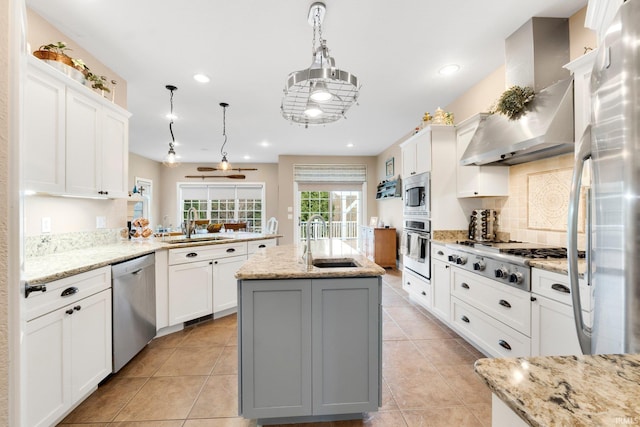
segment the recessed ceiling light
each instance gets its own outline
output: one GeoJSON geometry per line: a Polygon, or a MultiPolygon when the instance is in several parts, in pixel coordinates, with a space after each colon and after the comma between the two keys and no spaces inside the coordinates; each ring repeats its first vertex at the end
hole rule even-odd
{"type": "Polygon", "coordinates": [[[252,158],[248,155],[244,155],[243,158],[243,159],[248,160],[252,158]]]}
{"type": "Polygon", "coordinates": [[[209,76],[206,75],[201,73],[196,73],[198,74],[194,74],[193,78],[198,82],[202,83],[206,83],[210,82],[210,80],[209,76]]]}
{"type": "Polygon", "coordinates": [[[346,145],[349,149],[350,148],[354,147],[354,144],[353,143],[349,143],[346,145]]]}
{"type": "Polygon", "coordinates": [[[456,64],[450,64],[443,67],[439,70],[439,74],[444,75],[450,75],[456,72],[460,69],[460,66],[456,64]]]}
{"type": "Polygon", "coordinates": [[[259,144],[264,147],[268,147],[270,145],[268,141],[263,141],[259,144]]]}

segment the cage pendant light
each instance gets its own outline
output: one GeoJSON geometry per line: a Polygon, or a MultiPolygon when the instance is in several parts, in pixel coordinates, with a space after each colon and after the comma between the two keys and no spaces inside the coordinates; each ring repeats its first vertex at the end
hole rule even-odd
{"type": "Polygon", "coordinates": [[[319,125],[334,122],[342,118],[350,107],[357,102],[360,86],[358,78],[349,72],[336,68],[334,58],[330,56],[326,41],[322,37],[322,23],[326,10],[325,4],[321,2],[314,2],[309,9],[308,21],[313,27],[312,54],[312,65],[306,69],[290,73],[285,84],[284,94],[281,104],[281,112],[284,118],[291,121],[305,126],[312,125],[319,125]]]}
{"type": "Polygon", "coordinates": [[[223,150],[227,142],[226,127],[226,109],[230,104],[223,102],[219,104],[223,109],[223,134],[224,140],[220,150],[221,157],[222,155],[221,161],[219,164],[219,168],[224,171],[230,170],[230,165],[227,159],[227,152],[223,150]]]}
{"type": "Polygon", "coordinates": [[[175,139],[172,126],[173,126],[174,115],[173,112],[173,97],[174,93],[177,89],[177,87],[172,85],[165,85],[166,89],[170,91],[170,119],[169,128],[171,137],[171,141],[169,143],[169,150],[167,154],[164,159],[163,164],[170,168],[174,168],[180,165],[177,159],[177,156],[175,150],[175,139]]]}

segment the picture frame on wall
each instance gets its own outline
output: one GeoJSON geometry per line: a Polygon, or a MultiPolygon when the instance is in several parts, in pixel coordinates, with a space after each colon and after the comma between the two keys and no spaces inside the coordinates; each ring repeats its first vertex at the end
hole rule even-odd
{"type": "Polygon", "coordinates": [[[385,167],[386,177],[387,178],[391,178],[394,174],[394,157],[391,158],[386,161],[385,167]]]}
{"type": "Polygon", "coordinates": [[[378,223],[378,217],[373,217],[373,215],[370,219],[370,224],[369,222],[370,227],[376,227],[378,223]]]}

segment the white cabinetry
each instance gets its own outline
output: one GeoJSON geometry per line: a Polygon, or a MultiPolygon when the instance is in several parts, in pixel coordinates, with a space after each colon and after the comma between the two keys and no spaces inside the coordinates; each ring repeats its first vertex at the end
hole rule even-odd
{"type": "Polygon", "coordinates": [[[247,259],[247,242],[232,243],[215,245],[195,246],[169,250],[168,261],[168,327],[211,314],[235,308],[237,304],[236,284],[235,273],[241,264],[247,259]]]}
{"type": "Polygon", "coordinates": [[[256,252],[260,249],[276,246],[277,244],[277,239],[265,239],[249,241],[247,242],[248,246],[247,250],[248,256],[256,252]]]}
{"type": "Polygon", "coordinates": [[[402,288],[409,294],[411,299],[414,300],[424,307],[430,309],[432,305],[431,298],[431,283],[424,278],[414,273],[410,270],[405,268],[403,271],[402,288]]]}
{"type": "Polygon", "coordinates": [[[86,196],[102,195],[115,198],[127,196],[128,152],[128,123],[129,113],[35,58],[29,58],[25,89],[24,121],[26,153],[24,157],[26,189],[53,194],[68,194],[86,196]]]}
{"type": "Polygon", "coordinates": [[[421,130],[401,144],[402,168],[402,178],[409,176],[430,171],[431,169],[431,126],[421,130]]]}
{"type": "Polygon", "coordinates": [[[25,302],[26,324],[24,328],[24,372],[22,410],[23,426],[53,426],[80,401],[96,388],[99,382],[112,372],[111,272],[110,266],[99,269],[49,283],[45,293],[31,293],[25,302]]]}
{"type": "MultiPolygon", "coordinates": [[[[532,317],[531,356],[578,355],[582,354],[577,335],[574,319],[568,277],[564,275],[544,270],[533,268],[532,273],[532,317]]],[[[580,295],[585,323],[591,325],[591,287],[586,285],[584,281],[580,279],[580,295]]]]}
{"type": "Polygon", "coordinates": [[[488,354],[495,357],[511,357],[528,356],[530,352],[531,340],[531,312],[530,293],[507,286],[452,266],[451,321],[454,328],[488,354]]]}
{"type": "Polygon", "coordinates": [[[451,275],[450,266],[448,263],[446,246],[432,243],[431,248],[432,263],[431,268],[432,312],[444,321],[448,323],[450,320],[451,282],[451,275]]]}
{"type": "Polygon", "coordinates": [[[459,161],[467,148],[475,132],[482,122],[489,114],[484,113],[480,113],[460,123],[456,128],[457,150],[456,164],[457,178],[457,194],[458,198],[497,196],[509,196],[508,180],[509,168],[502,166],[477,166],[473,165],[465,166],[461,166],[459,161]]]}

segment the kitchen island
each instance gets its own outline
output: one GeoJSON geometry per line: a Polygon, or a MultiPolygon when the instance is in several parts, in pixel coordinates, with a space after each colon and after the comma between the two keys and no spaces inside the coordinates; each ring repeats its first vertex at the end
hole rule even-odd
{"type": "Polygon", "coordinates": [[[381,277],[385,270],[341,242],[321,241],[312,243],[314,260],[328,259],[353,260],[355,267],[308,267],[302,258],[302,248],[297,246],[282,246],[269,248],[256,254],[238,270],[238,307],[239,413],[246,418],[258,419],[258,424],[325,421],[363,418],[364,412],[375,411],[381,404],[381,277]]]}
{"type": "Polygon", "coordinates": [[[492,415],[494,427],[503,426],[515,427],[529,425],[537,427],[550,426],[593,426],[636,425],[640,423],[640,355],[636,354],[617,355],[551,356],[545,357],[481,359],[475,362],[475,370],[493,392],[492,415]]]}

